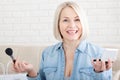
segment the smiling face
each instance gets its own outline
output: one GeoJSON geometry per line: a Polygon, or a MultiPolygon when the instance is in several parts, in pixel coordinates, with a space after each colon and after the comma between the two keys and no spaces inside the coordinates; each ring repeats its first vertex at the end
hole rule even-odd
{"type": "Polygon", "coordinates": [[[79,16],[78,16],[74,10],[70,7],[67,7],[63,9],[61,13],[60,18],[59,26],[60,32],[62,36],[63,40],[68,40],[69,41],[76,40],[80,39],[80,37],[82,33],[82,27],[79,16]]]}

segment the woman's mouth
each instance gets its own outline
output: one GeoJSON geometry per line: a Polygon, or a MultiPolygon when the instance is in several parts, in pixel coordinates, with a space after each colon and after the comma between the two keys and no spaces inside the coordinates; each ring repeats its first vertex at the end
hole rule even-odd
{"type": "Polygon", "coordinates": [[[74,35],[79,31],[77,30],[69,30],[66,32],[70,35],[74,35]]]}

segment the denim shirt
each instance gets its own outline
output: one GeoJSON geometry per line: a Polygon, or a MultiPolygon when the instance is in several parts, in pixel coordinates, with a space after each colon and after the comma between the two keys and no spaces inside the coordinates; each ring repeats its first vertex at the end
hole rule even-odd
{"type": "MultiPolygon", "coordinates": [[[[72,72],[70,78],[70,80],[112,80],[112,69],[110,69],[106,71],[98,73],[95,72],[93,68],[93,66],[91,62],[93,58],[101,58],[102,56],[102,52],[105,50],[102,48],[100,48],[95,45],[94,45],[90,43],[85,40],[83,40],[79,45],[76,50],[75,52],[74,59],[74,64],[72,72]]],[[[45,49],[42,54],[42,57],[40,65],[40,69],[38,73],[37,77],[34,78],[28,77],[27,76],[28,80],[64,80],[65,63],[65,58],[64,51],[62,46],[62,42],[59,43],[55,45],[51,46],[50,46],[45,49]]]]}

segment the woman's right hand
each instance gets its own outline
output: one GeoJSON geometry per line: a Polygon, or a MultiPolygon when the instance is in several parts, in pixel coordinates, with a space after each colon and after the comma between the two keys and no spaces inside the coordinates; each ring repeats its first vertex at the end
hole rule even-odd
{"type": "Polygon", "coordinates": [[[36,77],[37,76],[37,72],[34,70],[33,65],[29,63],[24,61],[20,61],[19,59],[16,59],[15,63],[13,65],[15,71],[20,73],[25,72],[29,73],[28,74],[28,76],[32,77],[36,77]]]}

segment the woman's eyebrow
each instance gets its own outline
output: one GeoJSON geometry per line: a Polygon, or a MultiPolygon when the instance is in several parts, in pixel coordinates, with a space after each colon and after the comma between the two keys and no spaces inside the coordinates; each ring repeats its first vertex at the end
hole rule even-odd
{"type": "Polygon", "coordinates": [[[74,17],[77,18],[79,18],[79,16],[74,17]]]}
{"type": "MultiPolygon", "coordinates": [[[[79,18],[79,16],[75,16],[74,18],[79,18]]],[[[64,16],[66,17],[61,17],[64,18],[70,18],[68,17],[64,16]]]]}
{"type": "Polygon", "coordinates": [[[70,18],[68,17],[62,17],[65,18],[70,18]]]}

